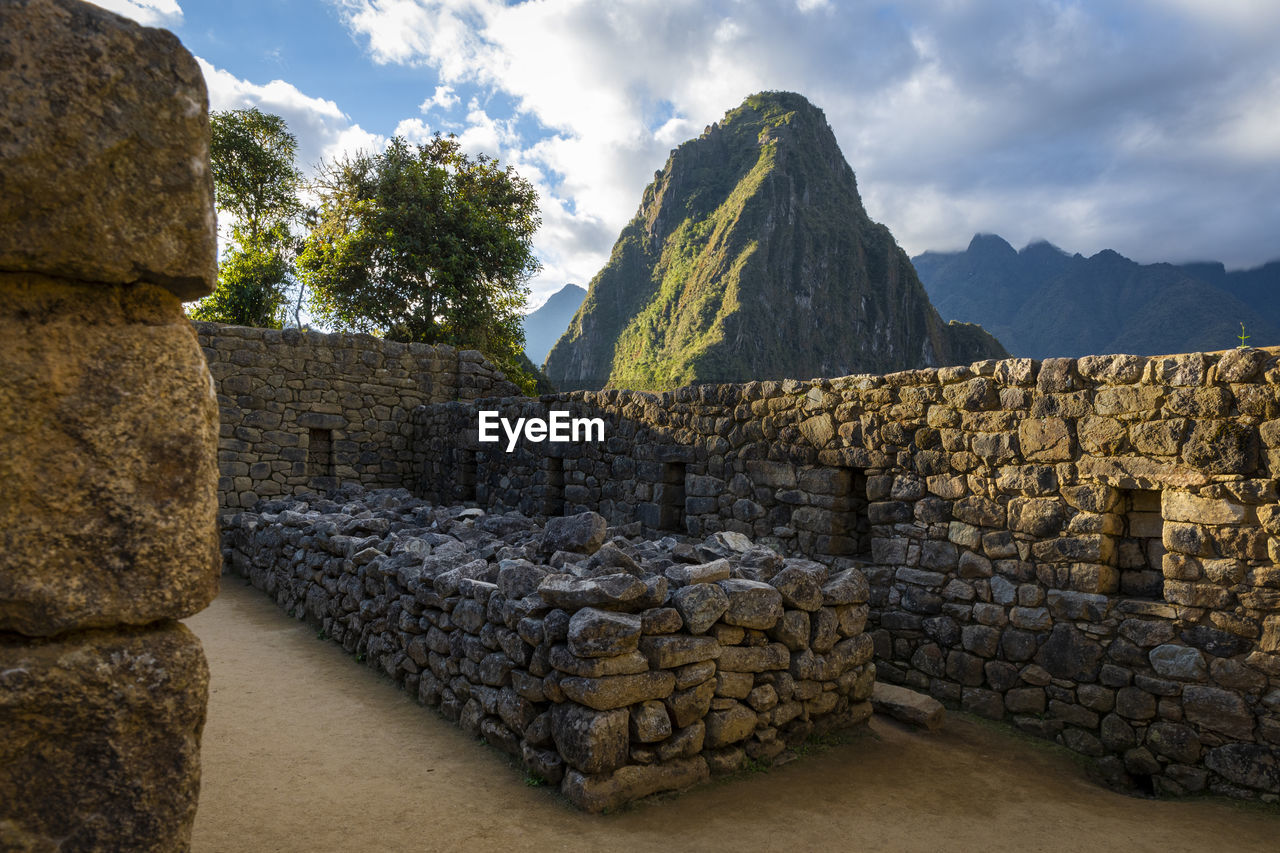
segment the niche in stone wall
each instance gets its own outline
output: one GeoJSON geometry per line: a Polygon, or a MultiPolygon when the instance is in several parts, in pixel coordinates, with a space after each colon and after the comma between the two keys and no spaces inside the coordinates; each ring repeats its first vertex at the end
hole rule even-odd
{"type": "Polygon", "coordinates": [[[565,499],[564,495],[565,483],[564,458],[555,456],[544,457],[544,465],[545,481],[542,504],[542,513],[549,517],[556,517],[563,516],[565,511],[565,499]]]}
{"type": "Polygon", "coordinates": [[[311,428],[308,431],[307,461],[306,469],[308,478],[331,478],[335,474],[333,431],[329,429],[311,428]]]}
{"type": "Polygon", "coordinates": [[[687,529],[686,520],[686,463],[679,461],[662,462],[662,480],[654,486],[654,501],[658,508],[658,529],[684,533],[687,529]]]}
{"type": "Polygon", "coordinates": [[[1116,566],[1119,571],[1119,590],[1121,594],[1134,597],[1158,599],[1163,597],[1163,519],[1161,511],[1161,496],[1158,490],[1136,489],[1122,489],[1118,511],[1122,513],[1123,530],[1115,551],[1116,566]]]}
{"type": "Polygon", "coordinates": [[[455,499],[462,502],[476,501],[477,495],[477,452],[471,449],[455,447],[453,451],[455,464],[455,479],[453,491],[455,499]]]}
{"type": "Polygon", "coordinates": [[[791,523],[797,531],[798,543],[802,551],[814,556],[869,558],[871,550],[870,523],[868,509],[866,474],[862,469],[840,466],[820,466],[801,470],[798,479],[799,490],[807,504],[793,509],[791,523]]]}

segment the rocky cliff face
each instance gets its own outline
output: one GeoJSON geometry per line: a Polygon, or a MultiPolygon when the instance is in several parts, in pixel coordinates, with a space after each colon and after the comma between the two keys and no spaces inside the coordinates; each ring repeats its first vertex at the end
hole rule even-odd
{"type": "Polygon", "coordinates": [[[546,373],[561,390],[610,387],[666,389],[689,383],[848,375],[972,361],[1005,354],[997,341],[977,327],[944,323],[932,306],[909,261],[885,227],[870,221],[861,203],[854,176],[820,110],[795,93],[763,93],[750,98],[701,135],[677,148],[645,191],[637,216],[625,227],[568,330],[547,357],[546,373]]]}

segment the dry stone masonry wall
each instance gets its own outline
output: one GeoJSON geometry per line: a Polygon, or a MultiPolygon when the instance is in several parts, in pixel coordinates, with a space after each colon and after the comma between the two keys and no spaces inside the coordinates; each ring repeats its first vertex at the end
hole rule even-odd
{"type": "Polygon", "coordinates": [[[218,592],[216,406],[208,370],[180,302],[212,290],[215,242],[206,91],[198,65],[170,33],[146,28],[77,0],[11,0],[0,4],[0,315],[0,526],[5,544],[0,562],[0,850],[187,850],[199,789],[199,742],[205,716],[208,670],[199,641],[177,620],[201,610],[218,592]]]}
{"type": "Polygon", "coordinates": [[[339,481],[359,483],[371,487],[399,487],[415,480],[409,411],[421,404],[519,393],[478,351],[386,341],[364,334],[344,335],[294,329],[280,331],[197,322],[195,327],[216,384],[221,420],[219,443],[219,505],[226,511],[252,507],[259,499],[335,487],[339,481]]]}
{"type": "Polygon", "coordinates": [[[1276,478],[1280,468],[1280,363],[1270,350],[1245,349],[1152,358],[1119,355],[1039,361],[1016,359],[880,376],[691,387],[660,395],[619,391],[434,405],[415,411],[415,446],[423,496],[533,512],[598,511],[614,524],[633,522],[701,537],[725,531],[839,567],[857,560],[871,580],[871,626],[881,678],[925,690],[950,704],[1043,735],[1093,758],[1112,782],[1168,795],[1204,791],[1275,800],[1280,793],[1280,524],[1276,478]],[[490,409],[513,421],[558,409],[606,420],[606,439],[599,443],[521,441],[511,453],[476,438],[477,409],[490,409]]]}
{"type": "Polygon", "coordinates": [[[743,768],[749,759],[767,763],[814,734],[857,725],[871,716],[873,642],[866,632],[868,583],[856,568],[833,573],[815,561],[782,557],[736,533],[718,533],[703,543],[640,539],[640,525],[610,530],[595,512],[550,519],[544,526],[518,513],[488,514],[478,508],[434,507],[401,491],[369,492],[346,485],[330,500],[311,495],[259,504],[259,512],[235,514],[228,523],[226,563],[295,614],[472,733],[520,761],[532,778],[556,784],[571,803],[596,812],[657,792],[682,788],[743,768]]]}

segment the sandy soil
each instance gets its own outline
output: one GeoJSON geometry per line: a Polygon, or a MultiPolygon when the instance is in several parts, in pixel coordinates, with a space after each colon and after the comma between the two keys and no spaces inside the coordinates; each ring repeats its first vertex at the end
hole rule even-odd
{"type": "Polygon", "coordinates": [[[503,754],[482,746],[305,626],[285,616],[263,595],[228,576],[214,605],[187,622],[204,643],[213,677],[203,748],[203,788],[194,833],[194,851],[533,851],[578,850],[676,851],[827,850],[853,851],[946,850],[1023,851],[1113,850],[1134,851],[1280,851],[1280,811],[1217,800],[1151,801],[1117,795],[1088,782],[1082,767],[1068,752],[956,715],[941,734],[922,734],[876,718],[869,734],[771,770],[726,780],[606,816],[590,817],[572,810],[549,789],[529,787],[503,754]]]}

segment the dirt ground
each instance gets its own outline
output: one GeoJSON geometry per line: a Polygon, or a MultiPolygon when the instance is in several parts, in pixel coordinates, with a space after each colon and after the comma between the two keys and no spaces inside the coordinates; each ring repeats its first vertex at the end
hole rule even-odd
{"type": "Polygon", "coordinates": [[[875,718],[869,733],[763,773],[751,773],[603,816],[585,816],[566,805],[551,789],[530,787],[503,754],[480,744],[298,622],[238,578],[224,577],[222,593],[210,608],[186,622],[203,641],[212,674],[208,720],[203,739],[203,786],[194,832],[194,851],[551,851],[557,850],[698,851],[804,850],[875,851],[1280,851],[1280,810],[1218,800],[1156,801],[1125,797],[1093,785],[1070,753],[964,717],[951,716],[943,733],[924,734],[875,718]]]}

